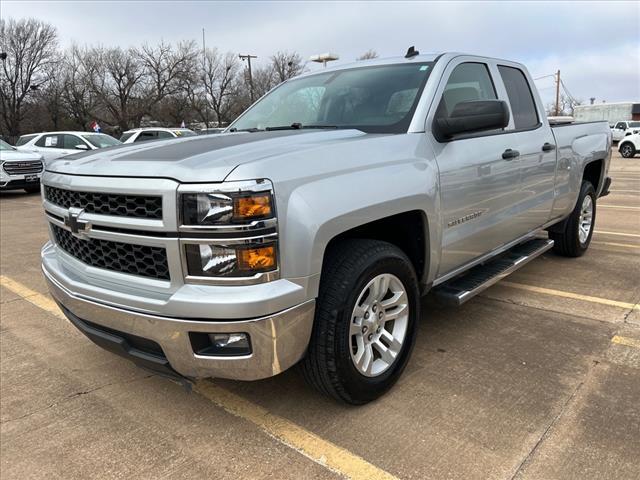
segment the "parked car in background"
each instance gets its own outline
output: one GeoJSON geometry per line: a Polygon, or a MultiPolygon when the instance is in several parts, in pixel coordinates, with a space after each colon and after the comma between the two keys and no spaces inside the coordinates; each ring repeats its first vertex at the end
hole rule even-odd
{"type": "Polygon", "coordinates": [[[640,133],[633,133],[626,136],[620,141],[618,146],[618,150],[622,157],[627,158],[633,158],[640,150],[640,133]]]}
{"type": "Polygon", "coordinates": [[[81,151],[90,151],[121,144],[120,141],[106,134],[90,132],[70,131],[63,131],[59,132],[48,132],[25,135],[21,136],[16,143],[18,151],[35,152],[40,153],[46,163],[52,160],[81,151]]]}
{"type": "Polygon", "coordinates": [[[625,136],[626,132],[630,129],[634,129],[640,128],[640,121],[620,121],[615,123],[615,124],[612,128],[612,137],[614,142],[618,142],[625,136]]]}
{"type": "Polygon", "coordinates": [[[4,141],[0,140],[0,190],[8,190],[23,189],[30,193],[38,192],[40,188],[40,180],[44,167],[42,157],[40,154],[29,152],[22,152],[18,150],[4,141]]]}
{"type": "Polygon", "coordinates": [[[215,127],[217,128],[207,128],[199,130],[198,130],[197,134],[199,135],[218,134],[224,132],[226,128],[221,128],[215,127]]]}
{"type": "Polygon", "coordinates": [[[125,131],[120,138],[120,142],[128,144],[131,143],[155,140],[186,137],[194,136],[197,134],[191,130],[184,128],[161,128],[154,127],[150,128],[139,128],[125,131]]]}

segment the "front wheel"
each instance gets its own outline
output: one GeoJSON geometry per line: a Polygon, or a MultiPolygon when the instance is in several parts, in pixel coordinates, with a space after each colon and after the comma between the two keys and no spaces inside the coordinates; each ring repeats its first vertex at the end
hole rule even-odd
{"type": "Polygon", "coordinates": [[[549,232],[550,238],[554,240],[554,252],[560,255],[570,257],[579,257],[585,253],[590,243],[595,225],[596,213],[596,193],[592,184],[587,181],[583,181],[577,203],[573,211],[565,222],[563,231],[549,232]]]}
{"type": "Polygon", "coordinates": [[[401,250],[389,243],[372,240],[346,240],[329,249],[324,265],[313,331],[307,354],[302,363],[303,374],[311,385],[322,392],[342,401],[353,404],[364,404],[382,395],[396,382],[408,362],[414,342],[419,311],[419,294],[417,278],[411,262],[401,250]]]}
{"type": "Polygon", "coordinates": [[[635,156],[636,152],[634,145],[629,142],[627,142],[620,146],[619,151],[623,158],[632,158],[635,156]]]}

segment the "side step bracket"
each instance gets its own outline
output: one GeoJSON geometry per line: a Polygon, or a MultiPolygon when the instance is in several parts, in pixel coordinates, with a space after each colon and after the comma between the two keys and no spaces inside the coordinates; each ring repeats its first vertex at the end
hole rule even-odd
{"type": "Polygon", "coordinates": [[[499,256],[483,264],[475,266],[460,276],[454,278],[434,288],[431,292],[439,302],[448,305],[459,306],[502,279],[553,247],[553,240],[547,239],[535,238],[512,248],[499,256]]]}

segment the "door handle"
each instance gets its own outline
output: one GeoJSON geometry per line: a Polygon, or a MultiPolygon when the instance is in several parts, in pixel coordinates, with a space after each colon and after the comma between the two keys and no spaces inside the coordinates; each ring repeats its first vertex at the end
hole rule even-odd
{"type": "Polygon", "coordinates": [[[556,145],[546,142],[542,147],[542,151],[544,151],[545,152],[554,150],[556,147],[556,145]]]}
{"type": "Polygon", "coordinates": [[[502,158],[506,160],[511,160],[519,156],[520,152],[516,150],[510,149],[506,149],[502,154],[502,158]]]}

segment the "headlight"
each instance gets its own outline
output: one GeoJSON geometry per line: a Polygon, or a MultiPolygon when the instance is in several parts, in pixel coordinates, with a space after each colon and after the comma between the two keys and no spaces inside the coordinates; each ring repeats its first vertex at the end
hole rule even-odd
{"type": "Polygon", "coordinates": [[[183,185],[179,188],[181,247],[183,251],[183,268],[186,281],[225,284],[240,283],[244,284],[268,281],[278,278],[279,267],[278,262],[277,223],[272,184],[266,180],[257,180],[205,185],[183,185]]]}
{"type": "Polygon", "coordinates": [[[267,245],[222,246],[211,244],[185,244],[185,252],[189,276],[204,277],[252,277],[257,274],[272,271],[277,268],[277,250],[275,242],[267,245]]]}
{"type": "Polygon", "coordinates": [[[248,223],[257,220],[272,218],[275,212],[270,183],[263,181],[251,183],[251,189],[256,191],[244,191],[239,189],[235,191],[227,190],[222,191],[218,190],[183,193],[181,195],[183,226],[211,226],[248,223]]]}

